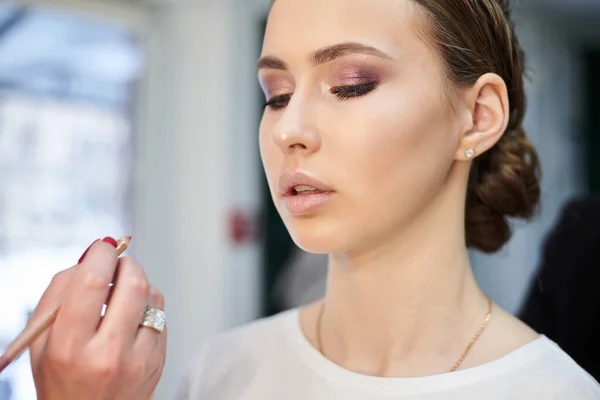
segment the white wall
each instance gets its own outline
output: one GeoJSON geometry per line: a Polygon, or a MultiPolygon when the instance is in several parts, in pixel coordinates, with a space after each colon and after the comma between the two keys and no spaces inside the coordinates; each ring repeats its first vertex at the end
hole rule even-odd
{"type": "MultiPolygon", "coordinates": [[[[263,169],[259,154],[258,139],[258,130],[260,119],[260,101],[262,94],[258,82],[255,68],[262,46],[262,39],[259,34],[262,21],[266,14],[268,0],[232,0],[233,19],[232,34],[233,42],[230,50],[234,53],[232,79],[234,85],[228,112],[232,122],[231,132],[232,136],[233,173],[230,179],[230,189],[233,193],[232,206],[238,209],[245,210],[258,217],[263,208],[261,186],[263,169]]],[[[237,325],[254,319],[259,315],[262,298],[262,264],[260,243],[256,242],[252,245],[237,247],[231,262],[230,276],[232,284],[228,297],[232,299],[230,325],[237,325]]]]}
{"type": "Polygon", "coordinates": [[[148,44],[149,66],[147,86],[142,98],[148,101],[140,128],[139,166],[136,185],[138,200],[134,250],[147,269],[151,281],[163,291],[167,300],[169,335],[167,366],[156,397],[163,399],[171,398],[176,384],[183,370],[183,365],[205,338],[222,329],[226,325],[225,299],[223,294],[226,284],[224,269],[229,263],[230,251],[227,241],[225,222],[230,193],[225,183],[230,176],[229,123],[225,115],[229,95],[231,55],[229,51],[229,17],[226,3],[189,2],[181,5],[158,6],[148,44]]]}
{"type": "Polygon", "coordinates": [[[205,340],[218,332],[258,317],[260,310],[260,253],[258,244],[233,246],[228,234],[228,223],[231,212],[236,208],[255,215],[260,209],[260,172],[257,135],[258,114],[254,64],[260,47],[256,30],[265,7],[254,7],[249,0],[238,3],[222,0],[153,2],[153,16],[146,43],[149,53],[147,78],[139,97],[144,103],[140,117],[137,181],[137,200],[134,254],[144,263],[150,278],[165,294],[170,332],[167,365],[156,399],[170,399],[183,370],[205,340]]]}

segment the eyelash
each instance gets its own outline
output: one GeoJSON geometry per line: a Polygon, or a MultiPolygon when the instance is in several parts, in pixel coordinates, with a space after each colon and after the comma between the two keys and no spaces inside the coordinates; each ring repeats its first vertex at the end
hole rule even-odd
{"type": "MultiPolygon", "coordinates": [[[[331,87],[331,93],[337,97],[341,101],[343,101],[363,96],[376,89],[379,83],[377,82],[368,82],[363,84],[348,86],[331,87]]],[[[291,94],[282,95],[276,96],[266,102],[263,108],[270,108],[273,110],[279,110],[284,108],[289,102],[291,98],[291,94]]]]}

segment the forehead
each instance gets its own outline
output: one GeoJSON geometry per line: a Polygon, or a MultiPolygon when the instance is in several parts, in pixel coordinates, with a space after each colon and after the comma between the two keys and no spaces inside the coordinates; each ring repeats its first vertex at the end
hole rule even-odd
{"type": "Polygon", "coordinates": [[[415,3],[411,0],[276,0],[270,12],[263,47],[263,55],[271,55],[281,57],[292,57],[338,43],[347,42],[356,42],[377,48],[393,56],[399,58],[408,54],[414,55],[424,50],[425,44],[419,37],[422,19],[415,3]]]}

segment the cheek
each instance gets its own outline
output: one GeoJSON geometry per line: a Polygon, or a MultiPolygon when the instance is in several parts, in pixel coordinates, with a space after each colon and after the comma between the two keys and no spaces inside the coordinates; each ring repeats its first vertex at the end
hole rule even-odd
{"type": "MultiPolygon", "coordinates": [[[[398,201],[418,197],[423,191],[440,184],[440,180],[445,176],[453,158],[454,138],[449,127],[449,120],[445,105],[435,91],[425,92],[417,88],[409,89],[387,88],[363,103],[360,111],[347,116],[343,119],[346,131],[343,135],[345,139],[335,146],[349,159],[353,159],[346,177],[354,180],[354,188],[360,188],[360,193],[356,194],[361,198],[378,193],[381,201],[398,201]],[[411,97],[400,93],[411,93],[411,97]]],[[[353,187],[348,180],[347,187],[353,187]]]]}

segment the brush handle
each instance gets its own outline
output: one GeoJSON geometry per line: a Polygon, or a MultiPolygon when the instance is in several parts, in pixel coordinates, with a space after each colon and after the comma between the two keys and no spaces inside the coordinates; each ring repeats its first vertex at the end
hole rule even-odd
{"type": "Polygon", "coordinates": [[[56,307],[52,312],[48,313],[45,317],[40,319],[41,323],[26,327],[9,345],[2,357],[6,357],[13,361],[19,357],[23,351],[25,351],[30,344],[49,327],[50,327],[55,320],[58,313],[59,307],[56,307]]]}

